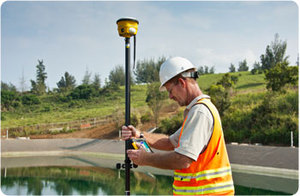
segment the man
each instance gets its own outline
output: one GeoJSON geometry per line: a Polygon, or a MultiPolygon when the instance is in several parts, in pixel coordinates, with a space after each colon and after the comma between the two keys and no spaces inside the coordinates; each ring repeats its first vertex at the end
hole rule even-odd
{"type": "Polygon", "coordinates": [[[122,136],[124,140],[134,137],[139,138],[144,137],[152,148],[168,151],[161,153],[148,153],[142,148],[127,151],[129,157],[136,165],[146,165],[163,169],[175,170],[174,174],[173,193],[180,195],[234,195],[234,189],[230,164],[228,158],[222,130],[220,118],[217,110],[210,100],[209,96],[203,94],[200,89],[196,80],[198,76],[195,66],[185,58],[177,57],[169,59],[162,64],[160,70],[160,79],[161,83],[160,90],[167,90],[169,94],[169,98],[175,100],[181,106],[186,106],[183,123],[180,129],[170,136],[159,134],[152,134],[145,132],[143,133],[132,126],[122,126],[122,136]]]}

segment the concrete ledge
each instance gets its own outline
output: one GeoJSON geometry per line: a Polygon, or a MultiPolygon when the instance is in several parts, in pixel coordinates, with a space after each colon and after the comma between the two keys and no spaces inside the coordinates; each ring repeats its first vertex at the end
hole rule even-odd
{"type": "Polygon", "coordinates": [[[227,144],[227,149],[230,162],[235,164],[248,165],[252,165],[266,167],[270,167],[286,169],[298,170],[298,163],[299,149],[297,148],[288,147],[268,146],[244,145],[235,145],[227,144]]]}
{"type": "Polygon", "coordinates": [[[231,164],[232,170],[233,171],[238,173],[242,173],[260,175],[274,177],[278,177],[292,179],[298,179],[298,170],[286,169],[280,168],[266,167],[249,165],[233,164],[231,164]]]}
{"type": "Polygon", "coordinates": [[[5,157],[9,158],[10,157],[26,157],[45,156],[73,156],[71,155],[79,156],[81,155],[92,156],[100,158],[104,158],[113,159],[122,160],[125,158],[124,155],[120,154],[107,153],[99,152],[93,152],[75,151],[25,151],[21,152],[5,152],[1,153],[1,157],[5,158],[5,157]]]}

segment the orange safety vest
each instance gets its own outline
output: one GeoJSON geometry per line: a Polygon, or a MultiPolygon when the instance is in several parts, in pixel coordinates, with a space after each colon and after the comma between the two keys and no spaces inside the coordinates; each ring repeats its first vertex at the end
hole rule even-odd
{"type": "MultiPolygon", "coordinates": [[[[175,170],[174,174],[173,193],[175,195],[234,195],[234,187],[232,177],[231,168],[228,157],[223,134],[221,123],[218,111],[208,98],[198,100],[197,104],[203,104],[208,107],[213,116],[214,122],[214,126],[212,135],[206,149],[199,154],[197,161],[192,162],[192,163],[188,169],[175,170]]],[[[183,123],[178,143],[178,148],[180,145],[180,140],[184,127],[187,116],[186,117],[184,123],[183,123]]]]}

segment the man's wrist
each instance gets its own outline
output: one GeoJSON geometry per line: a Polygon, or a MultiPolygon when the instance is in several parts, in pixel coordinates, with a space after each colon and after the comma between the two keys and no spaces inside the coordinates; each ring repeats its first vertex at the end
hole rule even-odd
{"type": "Polygon", "coordinates": [[[139,138],[144,138],[144,135],[141,131],[140,134],[139,138]]]}

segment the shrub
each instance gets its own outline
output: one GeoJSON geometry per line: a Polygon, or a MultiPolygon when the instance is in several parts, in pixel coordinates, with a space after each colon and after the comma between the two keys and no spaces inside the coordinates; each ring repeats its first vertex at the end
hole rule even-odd
{"type": "Polygon", "coordinates": [[[11,107],[15,107],[19,105],[18,103],[16,106],[15,102],[19,102],[18,94],[17,93],[13,91],[1,90],[1,103],[2,107],[7,109],[8,111],[11,107]]]}
{"type": "Polygon", "coordinates": [[[209,89],[207,89],[208,93],[211,97],[211,99],[215,106],[217,107],[221,117],[222,115],[223,117],[224,111],[228,109],[231,103],[230,98],[229,91],[222,86],[223,85],[217,84],[219,85],[211,85],[209,89]]]}
{"type": "Polygon", "coordinates": [[[131,120],[130,124],[131,122],[131,126],[132,124],[135,128],[139,123],[138,118],[136,114],[132,114],[131,117],[130,122],[131,120]]]}
{"type": "Polygon", "coordinates": [[[298,102],[299,98],[298,96],[298,92],[294,92],[290,93],[279,96],[276,104],[278,108],[278,110],[285,114],[289,114],[293,113],[298,114],[298,102]]]}
{"type": "Polygon", "coordinates": [[[153,117],[151,113],[149,112],[147,112],[147,113],[141,116],[141,123],[144,123],[142,124],[149,122],[150,122],[153,117]]]}
{"type": "Polygon", "coordinates": [[[73,99],[88,99],[95,95],[96,93],[94,88],[90,85],[83,84],[79,86],[78,86],[71,92],[69,96],[73,99]]]}
{"type": "Polygon", "coordinates": [[[23,95],[21,99],[22,100],[22,104],[25,105],[31,105],[40,104],[41,102],[39,98],[38,99],[37,95],[31,94],[26,94],[28,95],[23,95]]]}
{"type": "Polygon", "coordinates": [[[50,105],[45,105],[41,110],[41,112],[50,112],[52,110],[52,106],[50,105]]]}
{"type": "Polygon", "coordinates": [[[251,106],[253,107],[246,108],[245,103],[238,98],[239,103],[227,111],[222,119],[225,138],[227,142],[243,142],[268,144],[290,145],[290,132],[294,131],[294,144],[298,144],[298,121],[298,97],[297,93],[282,94],[270,92],[264,94],[263,102],[251,106]]]}
{"type": "Polygon", "coordinates": [[[69,96],[57,95],[56,99],[60,102],[67,103],[71,101],[71,96],[69,96]]]}
{"type": "Polygon", "coordinates": [[[78,100],[70,100],[72,101],[68,102],[68,106],[69,108],[76,107],[82,107],[82,102],[78,100]]]}
{"type": "Polygon", "coordinates": [[[182,119],[182,112],[181,112],[176,115],[170,118],[167,118],[161,121],[160,125],[157,131],[158,132],[163,133],[169,135],[170,135],[177,131],[181,126],[183,122],[182,119]]]}
{"type": "Polygon", "coordinates": [[[156,83],[149,84],[147,87],[147,95],[146,100],[145,100],[149,108],[152,110],[154,119],[156,126],[158,126],[159,120],[159,116],[161,109],[163,105],[163,99],[164,101],[167,97],[167,95],[165,92],[161,92],[159,91],[160,83],[156,82],[156,83]]]}
{"type": "Polygon", "coordinates": [[[2,121],[6,120],[5,113],[1,112],[1,121],[2,121]]]}
{"type": "Polygon", "coordinates": [[[270,69],[265,71],[265,73],[267,84],[267,88],[272,90],[273,91],[281,91],[283,87],[287,84],[289,84],[296,85],[298,81],[298,67],[296,66],[288,66],[288,62],[284,62],[280,63],[277,63],[274,67],[270,69]]]}

